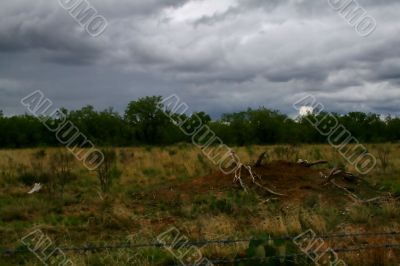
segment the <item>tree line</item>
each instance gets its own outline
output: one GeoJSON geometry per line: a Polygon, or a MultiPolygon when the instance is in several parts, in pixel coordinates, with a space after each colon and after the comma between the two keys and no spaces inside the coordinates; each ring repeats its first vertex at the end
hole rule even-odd
{"type": "MultiPolygon", "coordinates": [[[[110,108],[100,111],[96,111],[93,106],[86,106],[78,110],[71,110],[61,109],[68,121],[72,122],[86,137],[98,146],[128,146],[151,145],[168,145],[183,142],[191,142],[191,137],[184,134],[172,119],[162,111],[164,107],[161,96],[149,96],[130,102],[122,115],[110,108]]],[[[213,120],[206,112],[198,112],[188,116],[184,114],[170,114],[170,116],[179,116],[179,121],[183,121],[196,123],[200,119],[202,124],[207,126],[225,143],[231,145],[269,144],[326,143],[326,136],[321,135],[308,120],[321,121],[327,113],[311,114],[293,119],[278,111],[261,107],[257,109],[249,109],[239,112],[223,114],[218,120],[213,120]]],[[[55,134],[49,131],[36,117],[27,114],[9,117],[5,117],[0,110],[0,148],[11,148],[60,146],[55,134]]],[[[395,142],[400,140],[400,118],[389,116],[382,120],[379,114],[358,112],[351,112],[346,114],[332,114],[359,142],[366,143],[395,142]]]]}

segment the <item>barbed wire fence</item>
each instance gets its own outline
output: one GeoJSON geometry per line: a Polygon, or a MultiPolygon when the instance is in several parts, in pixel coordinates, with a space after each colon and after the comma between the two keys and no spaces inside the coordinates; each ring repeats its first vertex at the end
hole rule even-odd
{"type": "MultiPolygon", "coordinates": [[[[282,259],[298,257],[305,257],[311,254],[311,255],[315,255],[315,253],[306,253],[302,252],[300,253],[295,253],[282,255],[278,255],[262,257],[239,258],[231,259],[221,259],[209,260],[214,264],[220,265],[225,264],[231,264],[236,262],[257,261],[267,261],[273,259],[282,259]]],[[[345,253],[361,251],[365,250],[378,249],[389,249],[400,248],[400,244],[384,244],[382,245],[368,245],[355,248],[337,249],[333,250],[337,253],[345,253]]],[[[194,264],[188,264],[190,265],[185,265],[188,266],[197,266],[194,264]]],[[[178,264],[173,264],[175,265],[168,265],[171,266],[178,266],[178,264]]]]}
{"type": "MultiPolygon", "coordinates": [[[[147,243],[122,243],[101,245],[88,243],[81,246],[69,246],[59,247],[63,252],[74,253],[84,255],[88,252],[97,253],[108,250],[132,249],[147,248],[159,248],[170,247],[172,244],[163,244],[156,242],[151,242],[147,243]]],[[[174,245],[179,246],[181,245],[203,247],[214,244],[225,245],[232,245],[238,243],[243,243],[253,241],[292,241],[296,236],[283,236],[281,237],[258,238],[254,237],[238,239],[213,239],[209,240],[205,239],[180,242],[175,242],[174,245]]],[[[272,259],[281,259],[307,256],[310,254],[303,252],[299,253],[295,253],[280,255],[261,257],[247,257],[231,259],[224,258],[208,260],[215,265],[219,265],[230,264],[238,262],[255,261],[266,261],[272,259]]],[[[356,237],[383,237],[387,240],[391,237],[400,237],[400,232],[372,232],[370,233],[344,233],[325,235],[320,235],[315,237],[327,240],[332,239],[356,237]]],[[[363,245],[333,249],[337,253],[348,253],[366,250],[383,249],[400,249],[400,243],[385,243],[377,245],[365,244],[363,245]]],[[[9,257],[18,256],[19,254],[30,253],[31,251],[25,248],[17,248],[13,249],[5,248],[0,248],[0,256],[5,257],[9,257]]],[[[182,264],[171,264],[168,266],[177,266],[182,264]]],[[[188,266],[195,266],[195,264],[189,264],[188,266]]]]}

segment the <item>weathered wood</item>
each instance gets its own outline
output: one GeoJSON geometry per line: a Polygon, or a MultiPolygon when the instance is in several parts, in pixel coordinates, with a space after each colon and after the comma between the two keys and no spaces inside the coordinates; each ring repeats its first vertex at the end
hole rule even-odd
{"type": "MultiPolygon", "coordinates": [[[[251,166],[242,164],[239,160],[236,159],[234,151],[231,151],[231,155],[233,159],[238,164],[238,168],[236,170],[234,174],[234,178],[233,182],[235,183],[239,182],[240,185],[245,192],[247,192],[246,184],[243,182],[241,174],[242,174],[242,168],[246,169],[252,180],[252,183],[261,188],[274,195],[281,196],[285,196],[284,194],[278,193],[256,182],[256,177],[261,180],[261,178],[253,172],[251,166]]],[[[262,157],[266,154],[264,153],[260,156],[258,161],[262,161],[262,157]]]]}
{"type": "Polygon", "coordinates": [[[266,156],[266,152],[264,152],[260,154],[254,166],[255,167],[260,167],[262,165],[262,161],[264,160],[266,156]]]}
{"type": "Polygon", "coordinates": [[[329,162],[325,160],[321,160],[314,162],[308,162],[307,160],[303,160],[299,159],[298,164],[302,165],[306,167],[310,167],[315,165],[326,164],[329,162]]]}

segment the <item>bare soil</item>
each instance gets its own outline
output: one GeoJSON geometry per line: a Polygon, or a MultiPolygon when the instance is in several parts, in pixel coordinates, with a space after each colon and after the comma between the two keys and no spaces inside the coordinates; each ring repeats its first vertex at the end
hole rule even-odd
{"type": "MultiPolygon", "coordinates": [[[[286,161],[279,160],[267,163],[257,167],[252,167],[252,172],[258,176],[257,182],[262,185],[278,193],[286,195],[279,197],[282,201],[295,203],[303,201],[306,198],[312,196],[318,196],[320,200],[336,203],[339,203],[344,200],[349,201],[348,193],[330,183],[326,184],[326,180],[320,174],[328,174],[331,169],[319,169],[311,167],[307,167],[300,164],[286,161]]],[[[157,198],[168,201],[174,200],[178,194],[183,200],[189,200],[198,195],[213,193],[215,195],[229,191],[242,189],[239,184],[233,182],[234,178],[234,174],[225,175],[220,171],[216,171],[208,175],[190,180],[167,188],[163,188],[155,192],[157,198]]],[[[376,190],[361,178],[351,181],[341,177],[337,177],[335,182],[349,191],[357,195],[362,199],[370,198],[380,196],[380,192],[376,190]]],[[[253,184],[249,172],[242,168],[241,178],[249,190],[253,190],[259,194],[266,197],[278,197],[264,190],[253,184]]]]}

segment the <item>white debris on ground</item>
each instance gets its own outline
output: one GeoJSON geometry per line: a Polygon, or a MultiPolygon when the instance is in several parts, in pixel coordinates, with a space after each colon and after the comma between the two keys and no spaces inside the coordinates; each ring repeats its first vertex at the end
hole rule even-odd
{"type": "Polygon", "coordinates": [[[32,194],[38,192],[42,189],[42,185],[39,183],[35,183],[33,188],[28,192],[28,194],[32,194]]]}

